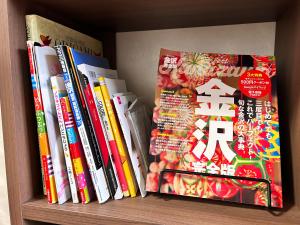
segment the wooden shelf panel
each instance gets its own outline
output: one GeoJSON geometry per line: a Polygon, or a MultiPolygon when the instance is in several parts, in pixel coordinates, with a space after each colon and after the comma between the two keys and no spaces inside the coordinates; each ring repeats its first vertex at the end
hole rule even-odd
{"type": "Polygon", "coordinates": [[[153,2],[148,0],[132,0],[124,2],[123,0],[106,1],[100,0],[85,0],[85,4],[81,4],[81,0],[73,0],[71,5],[69,0],[55,0],[51,1],[37,0],[29,0],[31,9],[30,7],[29,13],[40,13],[49,18],[62,20],[66,17],[71,21],[84,27],[88,25],[100,30],[124,31],[141,30],[187,27],[242,23],[260,22],[275,21],[282,12],[292,0],[231,0],[178,0],[153,2]]]}
{"type": "Polygon", "coordinates": [[[23,219],[61,224],[73,224],[77,225],[88,224],[146,224],[176,224],[180,223],[185,224],[214,224],[231,225],[244,223],[242,225],[266,224],[270,225],[293,224],[300,224],[300,212],[297,208],[292,208],[278,216],[273,215],[265,209],[244,207],[241,205],[236,206],[219,204],[208,202],[204,202],[191,198],[177,199],[173,197],[160,197],[156,195],[151,195],[143,199],[139,197],[136,198],[111,201],[101,205],[95,202],[85,205],[68,203],[61,205],[56,204],[52,205],[48,204],[46,199],[36,199],[26,203],[22,207],[23,219]]]}

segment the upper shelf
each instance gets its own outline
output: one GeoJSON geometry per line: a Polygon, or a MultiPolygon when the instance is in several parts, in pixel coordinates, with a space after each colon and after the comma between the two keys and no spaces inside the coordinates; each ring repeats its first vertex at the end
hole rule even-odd
{"type": "Polygon", "coordinates": [[[180,221],[183,224],[209,224],[238,225],[251,225],[260,224],[277,225],[286,224],[293,225],[300,224],[300,214],[298,210],[293,208],[283,213],[279,216],[275,216],[266,210],[258,208],[251,208],[240,205],[228,205],[214,203],[192,198],[187,198],[181,199],[164,196],[165,197],[159,197],[155,195],[151,195],[143,199],[141,197],[110,201],[101,205],[95,202],[86,205],[67,203],[60,205],[55,204],[53,205],[48,204],[46,199],[33,200],[27,203],[23,204],[22,210],[23,218],[31,220],[62,224],[72,224],[76,225],[87,224],[149,224],[169,224],[171,225],[176,224],[180,221]]]}
{"type": "Polygon", "coordinates": [[[90,27],[91,25],[94,29],[114,31],[124,31],[143,30],[173,28],[201,26],[217,25],[275,21],[293,0],[183,0],[162,0],[158,1],[144,0],[112,0],[108,1],[102,0],[85,0],[83,5],[81,0],[75,0],[71,1],[65,0],[54,0],[50,1],[38,0],[29,0],[30,3],[28,13],[36,13],[40,12],[45,16],[54,19],[56,18],[62,20],[67,17],[72,23],[90,27]]]}

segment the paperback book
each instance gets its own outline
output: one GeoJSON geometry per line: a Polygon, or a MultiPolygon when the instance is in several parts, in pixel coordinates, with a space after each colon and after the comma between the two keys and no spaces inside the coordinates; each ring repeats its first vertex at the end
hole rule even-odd
{"type": "Polygon", "coordinates": [[[79,203],[78,190],[75,177],[74,170],[72,162],[70,150],[67,136],[64,118],[63,115],[60,99],[67,96],[67,92],[64,83],[63,77],[61,76],[51,76],[51,81],[53,93],[56,109],[57,117],[60,130],[60,133],[63,147],[66,165],[68,176],[70,187],[72,199],[73,203],[79,203]]]}
{"type": "Polygon", "coordinates": [[[96,97],[96,103],[98,110],[99,115],[101,118],[103,122],[104,129],[108,139],[111,152],[112,157],[113,155],[113,160],[115,167],[119,180],[124,197],[126,197],[130,196],[130,195],[127,182],[123,168],[123,162],[120,154],[119,153],[115,137],[113,131],[112,125],[109,118],[109,114],[105,104],[105,101],[100,87],[100,83],[98,82],[99,83],[94,83],[94,90],[96,97]]]}
{"type": "Polygon", "coordinates": [[[89,54],[94,55],[102,56],[103,51],[101,42],[89,36],[72,29],[60,24],[40,16],[34,14],[30,15],[26,15],[26,24],[27,40],[37,42],[43,46],[49,46],[53,47],[57,45],[67,45],[82,52],[89,54]]]}
{"type": "MultiPolygon", "coordinates": [[[[131,115],[127,115],[129,117],[127,121],[126,115],[128,111],[132,104],[136,101],[137,97],[133,94],[129,92],[125,93],[119,93],[113,94],[113,100],[119,122],[124,138],[130,158],[136,180],[142,197],[146,197],[146,177],[148,165],[144,164],[140,154],[139,154],[137,145],[134,143],[133,136],[136,134],[132,132],[131,115]]],[[[137,122],[143,123],[147,122],[145,120],[137,122]]],[[[149,145],[148,144],[145,150],[147,150],[149,145]]],[[[150,130],[150,126],[149,128],[148,132],[150,130]]],[[[144,130],[140,132],[145,132],[144,130]]]]}
{"type": "Polygon", "coordinates": [[[67,201],[71,197],[70,188],[64,154],[57,117],[53,93],[51,87],[51,83],[50,78],[57,75],[61,74],[62,70],[57,57],[56,53],[54,49],[48,46],[34,46],[36,57],[36,66],[37,72],[39,79],[44,110],[45,114],[45,118],[50,149],[53,165],[56,188],[58,200],[58,203],[61,204],[67,201]]]}
{"type": "Polygon", "coordinates": [[[122,190],[119,181],[115,168],[111,153],[109,142],[107,135],[105,134],[105,130],[102,118],[99,114],[98,109],[96,103],[96,96],[94,90],[94,83],[99,81],[96,79],[100,76],[117,77],[116,71],[107,69],[99,68],[100,71],[90,70],[91,66],[84,64],[82,64],[77,67],[78,71],[77,76],[79,77],[79,81],[83,94],[84,99],[92,126],[97,140],[99,145],[109,185],[112,196],[115,199],[121,199],[123,196],[122,190]],[[100,73],[95,74],[99,71],[100,73]]]}
{"type": "Polygon", "coordinates": [[[102,97],[104,101],[104,105],[105,105],[112,130],[116,143],[120,157],[122,162],[122,166],[125,176],[128,187],[129,193],[131,197],[135,197],[137,193],[137,187],[131,165],[129,156],[127,152],[126,145],[124,142],[123,137],[118,125],[117,117],[114,111],[112,97],[113,99],[113,94],[121,92],[127,92],[125,81],[120,79],[113,79],[107,78],[103,77],[99,77],[99,81],[102,97]]]}
{"type": "Polygon", "coordinates": [[[149,172],[147,176],[147,191],[212,199],[257,205],[279,207],[283,207],[281,176],[279,130],[278,109],[276,87],[276,73],[275,58],[271,56],[243,55],[215,54],[173,51],[162,49],[159,57],[158,74],[155,103],[156,103],[153,114],[153,127],[151,135],[149,172]],[[241,179],[233,179],[234,175],[241,179]],[[191,174],[184,174],[185,170],[191,174]],[[270,202],[268,196],[271,191],[270,202]],[[270,182],[270,190],[267,186],[270,182]],[[254,179],[264,179],[259,181],[254,179]]]}
{"type": "Polygon", "coordinates": [[[73,48],[70,48],[70,50],[73,60],[73,62],[76,68],[81,65],[91,66],[99,68],[109,69],[109,63],[107,59],[106,58],[95,55],[84,53],[73,48]]]}
{"type": "Polygon", "coordinates": [[[57,197],[55,181],[52,160],[51,156],[49,143],[48,139],[47,130],[43,105],[40,86],[38,76],[36,69],[36,60],[34,48],[34,42],[27,41],[28,54],[30,67],[31,80],[33,92],[34,103],[36,115],[37,127],[38,134],[39,148],[42,169],[42,173],[44,192],[47,196],[49,203],[57,203],[57,197]]]}
{"type": "Polygon", "coordinates": [[[81,141],[80,140],[72,111],[68,96],[64,97],[61,97],[60,100],[62,110],[66,129],[67,133],[70,151],[77,183],[80,194],[82,204],[87,204],[93,199],[95,195],[93,186],[89,172],[86,160],[84,154],[81,141]]]}
{"type": "Polygon", "coordinates": [[[60,45],[55,47],[61,66],[62,66],[65,85],[67,90],[71,105],[74,115],[79,134],[83,147],[85,155],[91,176],[95,190],[97,198],[99,203],[103,203],[107,201],[110,197],[110,192],[107,184],[107,180],[105,172],[103,167],[103,163],[99,149],[97,144],[95,138],[90,122],[87,117],[86,109],[86,105],[82,99],[82,94],[79,87],[78,83],[78,79],[74,73],[73,66],[69,55],[67,46],[60,45]]]}

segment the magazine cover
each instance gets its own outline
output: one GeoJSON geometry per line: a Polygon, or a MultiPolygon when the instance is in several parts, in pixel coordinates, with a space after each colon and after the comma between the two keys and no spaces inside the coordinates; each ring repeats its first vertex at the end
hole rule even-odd
{"type": "Polygon", "coordinates": [[[271,56],[212,54],[174,51],[162,49],[159,58],[158,75],[153,122],[150,147],[150,161],[149,172],[147,176],[147,191],[189,196],[265,206],[269,206],[268,197],[268,184],[252,180],[209,177],[198,175],[169,172],[163,173],[161,186],[159,187],[160,174],[164,169],[204,173],[218,175],[266,179],[271,185],[271,207],[283,207],[282,196],[278,109],[277,103],[275,58],[271,56]]]}
{"type": "Polygon", "coordinates": [[[36,68],[40,83],[41,93],[45,115],[45,119],[47,128],[50,148],[53,165],[57,194],[59,204],[66,202],[71,196],[69,183],[68,178],[61,137],[58,122],[55,105],[53,93],[51,89],[51,83],[50,78],[57,75],[61,74],[61,67],[59,63],[58,58],[54,49],[48,46],[35,46],[36,60],[36,68]]]}

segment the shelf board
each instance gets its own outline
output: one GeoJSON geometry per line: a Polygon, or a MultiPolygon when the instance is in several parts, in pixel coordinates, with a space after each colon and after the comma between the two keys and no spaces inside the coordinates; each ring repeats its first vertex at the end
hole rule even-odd
{"type": "Polygon", "coordinates": [[[266,224],[270,225],[291,224],[300,224],[300,211],[294,207],[276,216],[264,209],[260,208],[245,207],[241,205],[221,204],[210,201],[204,201],[192,198],[176,198],[166,196],[162,197],[155,195],[150,195],[145,198],[138,197],[112,201],[113,200],[101,205],[95,202],[86,205],[67,203],[62,205],[52,204],[48,204],[46,199],[34,199],[22,205],[22,214],[24,219],[45,222],[60,224],[73,224],[77,225],[86,224],[134,224],[198,224],[201,220],[201,224],[214,224],[231,225],[244,223],[242,225],[266,224]]]}
{"type": "Polygon", "coordinates": [[[73,0],[71,5],[69,0],[54,0],[50,1],[38,0],[29,0],[31,9],[28,13],[39,13],[55,20],[64,20],[64,16],[77,24],[81,24],[82,27],[91,26],[99,30],[128,31],[139,30],[162,29],[186,27],[232,24],[241,23],[262,22],[275,21],[281,13],[293,0],[204,0],[166,0],[155,3],[148,0],[132,0],[124,2],[123,0],[106,1],[100,0],[85,0],[85,4],[80,4],[81,0],[73,0]]]}

